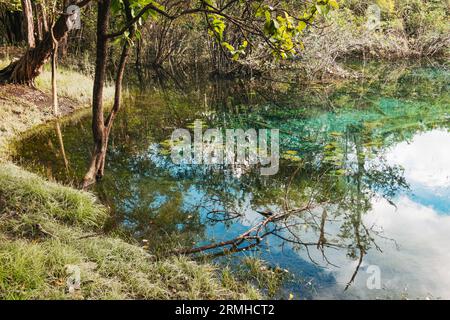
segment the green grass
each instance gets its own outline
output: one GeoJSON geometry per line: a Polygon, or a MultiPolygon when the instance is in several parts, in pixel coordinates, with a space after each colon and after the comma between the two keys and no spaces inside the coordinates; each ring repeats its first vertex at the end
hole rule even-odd
{"type": "Polygon", "coordinates": [[[97,227],[103,223],[106,217],[106,210],[96,202],[95,198],[92,194],[80,191],[53,183],[44,181],[36,175],[31,174],[12,165],[3,165],[0,174],[1,189],[0,200],[4,202],[0,212],[5,213],[10,212],[14,212],[18,214],[37,215],[44,217],[53,218],[76,225],[91,226],[97,227]]]}
{"type": "Polygon", "coordinates": [[[256,299],[261,297],[259,291],[247,282],[235,280],[231,272],[220,271],[214,264],[194,262],[185,257],[175,257],[157,258],[137,245],[128,243],[119,238],[101,234],[101,227],[107,216],[105,208],[97,203],[93,195],[46,181],[37,176],[9,163],[0,164],[0,299],[244,299],[256,299]],[[67,283],[69,266],[76,266],[80,271],[81,286],[79,290],[69,292],[67,283]]]}
{"type": "MultiPolygon", "coordinates": [[[[93,84],[93,79],[91,76],[80,73],[65,66],[60,65],[57,70],[56,76],[57,84],[58,96],[68,98],[82,105],[87,105],[91,103],[93,84]]],[[[40,75],[35,79],[35,84],[38,89],[50,94],[52,88],[51,73],[50,65],[47,63],[44,67],[40,75]]],[[[109,84],[104,87],[104,96],[105,100],[111,100],[114,95],[114,87],[109,84]]],[[[11,59],[8,55],[0,59],[0,69],[5,68],[11,61],[11,59]]]]}
{"type": "MultiPolygon", "coordinates": [[[[51,95],[51,73],[47,64],[40,75],[36,78],[35,83],[38,91],[28,87],[21,87],[16,91],[16,87],[0,86],[0,158],[7,158],[8,149],[8,143],[12,139],[31,128],[55,118],[53,111],[51,95]]],[[[93,80],[91,76],[79,73],[68,68],[69,67],[59,66],[57,74],[57,87],[60,107],[62,111],[70,112],[90,106],[91,102],[93,84],[93,80]]],[[[110,103],[114,95],[114,87],[110,85],[105,85],[103,98],[107,107],[110,103]]],[[[0,68],[7,66],[12,58],[7,55],[0,59],[0,68]]]]}
{"type": "MultiPolygon", "coordinates": [[[[61,66],[58,69],[56,77],[57,83],[58,95],[60,96],[69,98],[81,104],[86,105],[91,103],[93,85],[93,81],[92,77],[85,75],[61,66]]],[[[36,87],[44,91],[50,92],[52,87],[51,72],[47,66],[36,80],[36,87]]],[[[104,89],[104,96],[105,100],[111,100],[114,95],[114,87],[108,84],[104,89]]]]}

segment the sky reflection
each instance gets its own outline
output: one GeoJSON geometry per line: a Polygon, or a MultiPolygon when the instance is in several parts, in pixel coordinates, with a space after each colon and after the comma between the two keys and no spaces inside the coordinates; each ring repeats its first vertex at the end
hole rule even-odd
{"type": "MultiPolygon", "coordinates": [[[[382,198],[373,198],[372,208],[364,217],[365,226],[374,226],[383,235],[375,240],[382,252],[372,249],[366,256],[354,283],[345,295],[346,297],[371,298],[450,298],[450,251],[448,247],[450,240],[450,133],[446,130],[438,129],[415,135],[411,141],[399,143],[391,148],[385,156],[389,164],[403,166],[406,180],[411,185],[411,190],[400,195],[394,200],[395,206],[382,198]],[[369,274],[365,272],[370,265],[377,265],[381,271],[381,290],[369,290],[366,285],[369,274]]],[[[322,289],[319,298],[335,298],[340,295],[358,262],[348,259],[340,253],[329,252],[331,259],[341,268],[326,268],[334,275],[336,282],[335,286],[322,289]]]]}

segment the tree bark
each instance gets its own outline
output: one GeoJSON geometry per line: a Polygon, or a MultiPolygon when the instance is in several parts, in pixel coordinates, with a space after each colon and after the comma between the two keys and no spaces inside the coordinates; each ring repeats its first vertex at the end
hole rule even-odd
{"type": "Polygon", "coordinates": [[[51,32],[53,43],[53,48],[51,56],[51,65],[52,87],[52,96],[53,108],[53,112],[55,116],[59,116],[58,98],[57,91],[57,86],[56,77],[57,69],[58,47],[58,42],[55,38],[53,32],[53,28],[51,28],[51,32]]]}
{"type": "MultiPolygon", "coordinates": [[[[39,42],[37,46],[33,48],[29,48],[19,60],[14,61],[4,69],[0,70],[0,84],[5,83],[14,83],[34,86],[34,79],[41,73],[42,67],[49,59],[53,50],[53,40],[51,32],[47,32],[43,38],[43,40],[39,42]]],[[[67,24],[68,15],[61,15],[56,22],[53,28],[54,37],[58,42],[68,34],[69,30],[67,24]]],[[[89,4],[90,0],[83,0],[81,1],[75,2],[80,8],[89,4]]]]}
{"type": "Polygon", "coordinates": [[[39,4],[34,4],[34,11],[37,24],[37,36],[39,41],[42,41],[43,39],[44,34],[43,27],[43,23],[41,14],[41,10],[39,10],[39,6],[42,6],[39,4]]]}
{"type": "MultiPolygon", "coordinates": [[[[53,50],[53,39],[51,34],[49,31],[42,41],[35,47],[28,49],[20,59],[12,62],[9,66],[0,71],[0,83],[14,83],[30,85],[34,85],[34,80],[41,72],[42,67],[49,59],[53,50]]],[[[57,21],[53,29],[53,33],[56,40],[58,41],[66,35],[69,31],[66,24],[67,16],[61,16],[57,21]]]]}
{"type": "Polygon", "coordinates": [[[31,0],[21,0],[22,8],[23,13],[24,17],[23,23],[24,27],[24,33],[27,40],[28,47],[31,48],[35,47],[34,26],[33,12],[32,7],[31,0]]]}
{"type": "Polygon", "coordinates": [[[106,153],[106,129],[104,121],[103,98],[103,91],[106,74],[106,66],[108,54],[108,38],[106,37],[108,29],[111,0],[98,0],[97,25],[97,39],[96,62],[93,93],[92,110],[93,114],[92,121],[92,128],[94,143],[94,148],[89,168],[82,182],[82,188],[85,189],[102,177],[101,170],[104,156],[106,153]]]}
{"type": "MultiPolygon", "coordinates": [[[[94,145],[94,152],[92,156],[90,166],[83,180],[82,188],[85,189],[103,177],[106,158],[107,149],[110,135],[115,118],[120,109],[122,92],[122,84],[126,65],[129,56],[130,46],[127,41],[123,46],[117,71],[115,82],[115,89],[114,104],[105,122],[104,119],[103,108],[93,108],[93,123],[94,145]]],[[[125,8],[128,22],[132,19],[131,11],[128,0],[124,0],[125,8]]],[[[133,39],[137,30],[133,25],[130,29],[129,39],[133,39]]],[[[104,57],[103,61],[106,61],[106,56],[101,53],[101,57],[104,57]]],[[[106,33],[101,32],[104,37],[106,33]]],[[[101,85],[103,88],[103,83],[101,85]]]]}
{"type": "MultiPolygon", "coordinates": [[[[60,43],[60,50],[61,56],[62,58],[66,56],[67,55],[68,45],[68,34],[64,37],[63,37],[59,43],[60,43]]],[[[63,3],[63,8],[66,8],[69,4],[69,0],[64,0],[63,3]]]]}
{"type": "Polygon", "coordinates": [[[36,3],[35,6],[35,12],[37,24],[37,32],[39,41],[41,41],[44,39],[45,35],[49,30],[48,25],[46,11],[46,9],[44,5],[40,3],[36,3]]]}

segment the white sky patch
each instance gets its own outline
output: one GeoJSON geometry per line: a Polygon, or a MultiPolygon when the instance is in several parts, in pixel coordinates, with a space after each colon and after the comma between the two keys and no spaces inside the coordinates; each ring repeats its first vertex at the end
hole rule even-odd
{"type": "Polygon", "coordinates": [[[364,221],[369,225],[375,224],[383,228],[385,235],[396,240],[399,245],[399,248],[385,240],[381,241],[383,253],[372,251],[368,256],[367,263],[378,264],[384,274],[384,282],[388,287],[407,288],[411,298],[418,297],[424,297],[430,294],[434,297],[450,298],[450,251],[447,247],[450,243],[450,216],[439,214],[431,208],[416,203],[405,196],[399,199],[397,203],[397,210],[382,199],[373,203],[373,209],[364,221]]]}
{"type": "Polygon", "coordinates": [[[418,183],[430,188],[439,187],[445,187],[450,186],[450,133],[446,130],[434,130],[432,131],[416,135],[411,142],[401,142],[394,147],[386,154],[386,158],[390,164],[396,164],[402,166],[405,170],[405,177],[408,182],[413,183],[418,183]]]}

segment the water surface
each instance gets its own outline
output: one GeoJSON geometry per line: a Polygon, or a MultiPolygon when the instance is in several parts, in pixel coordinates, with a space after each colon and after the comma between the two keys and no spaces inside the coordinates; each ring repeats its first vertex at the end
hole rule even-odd
{"type": "MultiPolygon", "coordinates": [[[[269,266],[288,271],[282,287],[271,294],[284,299],[291,293],[298,299],[345,298],[450,298],[450,192],[449,73],[442,65],[372,64],[351,66],[366,75],[358,79],[323,85],[306,85],[293,80],[277,82],[264,79],[198,82],[182,90],[171,88],[149,88],[135,93],[126,101],[112,133],[105,178],[93,189],[113,213],[109,228],[119,228],[139,241],[146,240],[152,249],[187,248],[233,239],[265,219],[264,214],[290,210],[295,211],[289,218],[269,225],[264,231],[270,234],[254,247],[251,240],[238,245],[232,258],[217,258],[218,263],[239,264],[240,259],[251,255],[265,260],[269,266]],[[167,154],[167,140],[174,128],[190,128],[197,118],[210,128],[280,128],[282,157],[279,174],[267,177],[261,176],[257,167],[179,166],[173,164],[167,154]],[[374,270],[380,272],[380,288],[371,288],[374,270]],[[310,205],[308,210],[295,210],[310,205]],[[248,250],[239,251],[249,245],[248,250]]],[[[47,177],[66,183],[78,183],[86,169],[91,148],[90,116],[77,116],[28,132],[18,144],[14,160],[47,177]]],[[[219,247],[209,253],[215,256],[228,252],[219,247]]]]}

